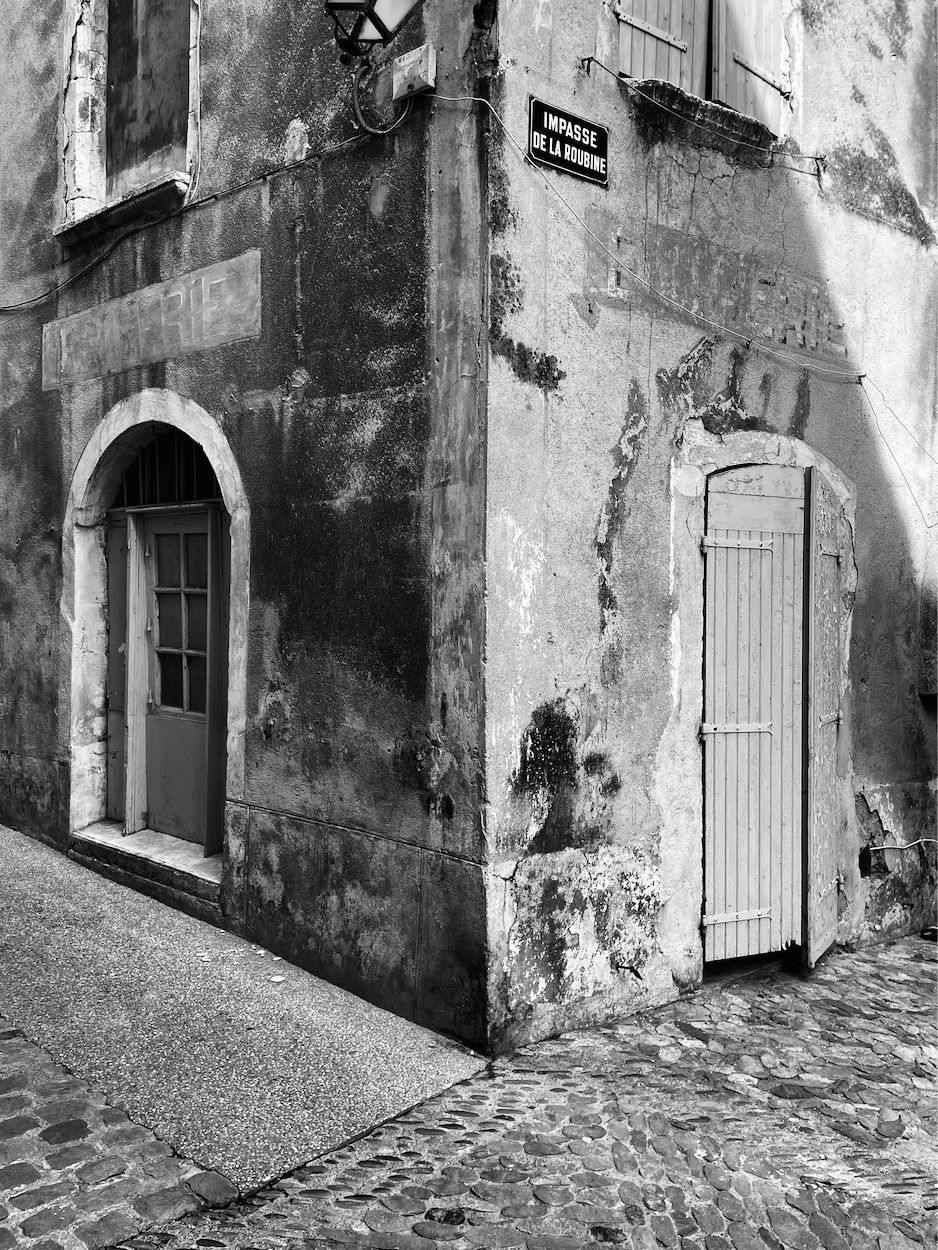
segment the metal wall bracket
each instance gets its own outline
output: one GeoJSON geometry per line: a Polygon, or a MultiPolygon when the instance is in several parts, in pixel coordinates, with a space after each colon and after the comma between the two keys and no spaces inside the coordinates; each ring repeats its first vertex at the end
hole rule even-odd
{"type": "Polygon", "coordinates": [[[834,723],[840,725],[842,718],[840,711],[828,714],[819,717],[818,726],[821,727],[834,723]]]}
{"type": "Polygon", "coordinates": [[[843,882],[843,877],[839,875],[818,892],[818,901],[822,900],[831,894],[843,882]]]}

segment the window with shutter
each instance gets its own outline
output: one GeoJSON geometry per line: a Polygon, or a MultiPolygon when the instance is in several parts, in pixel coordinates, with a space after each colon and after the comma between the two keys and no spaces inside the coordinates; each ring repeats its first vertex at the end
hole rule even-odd
{"type": "Polygon", "coordinates": [[[65,0],[65,89],[62,142],[64,217],[55,234],[83,229],[82,223],[134,195],[160,196],[163,207],[175,202],[188,188],[198,144],[198,66],[199,0],[65,0]]]}
{"type": "Polygon", "coordinates": [[[106,132],[106,171],[108,200],[117,198],[171,170],[185,171],[189,100],[189,59],[190,25],[189,0],[148,0],[108,0],[106,132]]]}
{"type": "Polygon", "coordinates": [[[782,77],[782,25],[781,0],[713,0],[712,31],[712,99],[761,122],[775,135],[780,134],[783,100],[787,93],[782,77]]]}
{"type": "Polygon", "coordinates": [[[669,82],[694,95],[705,95],[708,15],[709,0],[618,0],[615,9],[619,24],[619,70],[621,74],[638,79],[657,79],[669,82]]]}

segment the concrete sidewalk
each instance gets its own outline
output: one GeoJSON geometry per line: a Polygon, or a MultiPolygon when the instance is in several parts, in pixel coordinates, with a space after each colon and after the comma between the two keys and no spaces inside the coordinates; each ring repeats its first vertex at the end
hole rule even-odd
{"type": "Polygon", "coordinates": [[[481,1069],[484,1060],[459,1046],[362,1001],[241,940],[100,877],[29,838],[0,826],[0,1014],[51,1056],[188,1159],[230,1178],[241,1190],[262,1184],[481,1069]]]}

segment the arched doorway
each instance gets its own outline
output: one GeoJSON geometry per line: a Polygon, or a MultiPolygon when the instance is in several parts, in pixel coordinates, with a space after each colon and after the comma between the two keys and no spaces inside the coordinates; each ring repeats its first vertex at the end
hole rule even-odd
{"type": "Polygon", "coordinates": [[[151,441],[143,443],[124,471],[107,513],[108,664],[107,681],[107,817],[122,822],[125,834],[145,829],[198,843],[209,856],[221,850],[223,831],[227,625],[230,567],[228,521],[217,479],[203,450],[187,435],[171,426],[153,425],[151,441]]]}
{"type": "Polygon", "coordinates": [[[720,961],[799,947],[809,967],[832,945],[836,935],[842,820],[836,780],[845,675],[842,651],[844,612],[841,571],[847,556],[847,527],[841,502],[819,467],[746,463],[713,472],[707,477],[705,530],[701,544],[705,559],[703,699],[704,883],[702,917],[705,961],[720,961]]]}
{"type": "Polygon", "coordinates": [[[107,820],[127,834],[152,828],[211,856],[223,849],[225,803],[243,799],[247,621],[249,578],[249,511],[237,464],[216,422],[199,406],[169,391],[147,390],[122,401],[100,422],[82,453],[72,481],[63,535],[64,615],[72,630],[71,682],[66,689],[71,771],[70,834],[107,820]]]}

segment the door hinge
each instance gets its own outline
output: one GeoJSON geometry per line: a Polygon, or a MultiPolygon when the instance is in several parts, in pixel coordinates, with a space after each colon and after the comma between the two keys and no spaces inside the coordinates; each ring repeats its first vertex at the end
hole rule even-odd
{"type": "Polygon", "coordinates": [[[773,541],[763,542],[758,540],[728,539],[704,534],[701,539],[700,546],[705,555],[709,548],[760,550],[773,551],[773,541]]]}
{"type": "Polygon", "coordinates": [[[791,91],[786,91],[781,81],[767,71],[750,61],[734,48],[733,55],[733,61],[777,91],[786,99],[791,95],[791,91]]]}
{"type": "Polygon", "coordinates": [[[834,558],[839,565],[842,561],[842,552],[839,550],[830,550],[820,546],[818,549],[820,555],[832,558],[834,558]]]}
{"type": "Polygon", "coordinates": [[[772,722],[756,723],[727,723],[719,724],[702,722],[699,731],[700,736],[716,734],[747,733],[772,733],[772,722]]]}
{"type": "Polygon", "coordinates": [[[771,917],[771,908],[763,908],[731,913],[705,914],[702,918],[702,926],[709,926],[727,924],[771,917]]]}
{"type": "Polygon", "coordinates": [[[625,14],[616,6],[615,12],[619,21],[640,30],[656,39],[666,43],[682,52],[686,53],[688,46],[687,42],[672,35],[668,32],[630,14],[625,14]]]}

